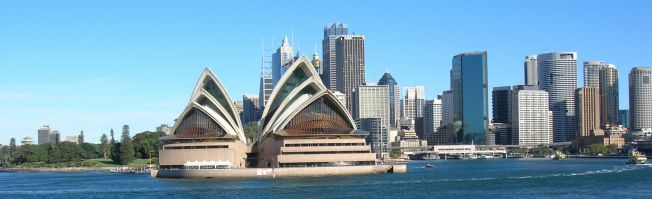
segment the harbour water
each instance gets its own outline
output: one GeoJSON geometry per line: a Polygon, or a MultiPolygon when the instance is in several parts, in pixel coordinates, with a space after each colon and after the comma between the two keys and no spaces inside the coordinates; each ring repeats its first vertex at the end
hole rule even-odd
{"type": "Polygon", "coordinates": [[[558,161],[545,159],[494,159],[492,160],[448,160],[414,161],[408,165],[408,172],[404,174],[382,174],[354,176],[252,179],[162,179],[152,178],[147,174],[117,174],[105,172],[59,173],[0,173],[0,198],[215,198],[219,197],[236,198],[421,198],[603,198],[648,198],[652,196],[652,165],[625,165],[623,159],[568,159],[558,161]],[[426,163],[432,163],[435,168],[423,168],[426,163]]]}

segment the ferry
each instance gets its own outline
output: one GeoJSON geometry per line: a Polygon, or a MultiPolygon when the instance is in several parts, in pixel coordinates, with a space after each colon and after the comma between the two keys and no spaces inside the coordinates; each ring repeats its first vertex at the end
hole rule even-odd
{"type": "Polygon", "coordinates": [[[553,157],[554,160],[561,160],[566,158],[566,155],[563,153],[559,151],[555,151],[555,153],[553,157]]]}
{"type": "Polygon", "coordinates": [[[646,164],[647,162],[647,158],[644,154],[640,152],[635,149],[630,150],[630,151],[628,155],[629,159],[627,163],[628,164],[646,164]]]}

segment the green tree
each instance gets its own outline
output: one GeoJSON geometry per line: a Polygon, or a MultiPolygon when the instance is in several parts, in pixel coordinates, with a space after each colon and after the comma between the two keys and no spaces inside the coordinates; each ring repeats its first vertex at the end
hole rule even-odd
{"type": "Polygon", "coordinates": [[[109,141],[107,136],[105,135],[107,134],[102,134],[101,138],[100,139],[100,152],[102,156],[102,157],[106,159],[109,152],[109,141]]]}
{"type": "Polygon", "coordinates": [[[163,132],[152,132],[146,131],[137,134],[134,136],[133,141],[134,148],[135,150],[136,158],[148,158],[152,156],[158,157],[158,149],[164,144],[160,139],[160,137],[167,135],[163,132]]]}
{"type": "Polygon", "coordinates": [[[609,149],[602,144],[591,144],[586,148],[586,152],[589,154],[593,155],[602,154],[607,154],[609,153],[609,149]]]}
{"type": "Polygon", "coordinates": [[[19,163],[29,163],[42,162],[46,162],[48,159],[48,152],[46,148],[46,146],[36,145],[23,145],[19,150],[17,161],[19,163]]]}
{"type": "Polygon", "coordinates": [[[121,142],[119,149],[120,153],[120,159],[119,163],[125,165],[131,162],[135,159],[135,153],[133,145],[131,138],[129,134],[129,128],[128,124],[123,126],[121,142]]]}
{"type": "Polygon", "coordinates": [[[0,148],[0,167],[7,167],[11,165],[11,157],[9,153],[9,148],[6,146],[4,146],[0,148]]]}
{"type": "Polygon", "coordinates": [[[391,153],[389,154],[391,158],[397,158],[403,155],[402,151],[399,149],[393,149],[389,152],[391,153]]]}
{"type": "Polygon", "coordinates": [[[99,156],[98,148],[96,145],[89,143],[81,143],[83,144],[79,144],[83,151],[83,158],[86,159],[91,159],[98,158],[99,156]]]}
{"type": "Polygon", "coordinates": [[[15,163],[15,162],[17,155],[17,150],[16,141],[14,137],[10,138],[9,151],[10,158],[10,162],[15,163]]]}
{"type": "Polygon", "coordinates": [[[246,126],[244,129],[244,133],[245,137],[248,141],[248,143],[253,143],[257,136],[260,131],[260,127],[257,122],[248,122],[246,126]]]}
{"type": "Polygon", "coordinates": [[[78,137],[78,144],[83,144],[84,142],[84,133],[83,129],[80,133],[80,135],[78,137]]]}
{"type": "Polygon", "coordinates": [[[48,163],[63,163],[68,162],[79,161],[83,159],[84,153],[83,149],[77,144],[69,142],[61,142],[57,144],[50,148],[48,163]]]}

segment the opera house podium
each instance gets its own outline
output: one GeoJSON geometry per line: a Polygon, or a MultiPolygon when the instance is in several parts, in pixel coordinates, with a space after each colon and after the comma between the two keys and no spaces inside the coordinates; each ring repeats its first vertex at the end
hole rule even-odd
{"type": "Polygon", "coordinates": [[[160,139],[165,143],[159,151],[159,170],[152,170],[152,177],[175,178],[206,178],[300,176],[343,175],[394,172],[405,172],[405,165],[378,165],[376,155],[365,141],[368,132],[357,129],[353,119],[347,110],[323,84],[319,76],[309,60],[305,57],[301,57],[290,65],[278,82],[266,104],[260,123],[261,129],[255,138],[247,139],[244,134],[243,127],[233,102],[220,82],[210,69],[205,69],[193,91],[190,101],[175,122],[170,134],[160,139]]]}

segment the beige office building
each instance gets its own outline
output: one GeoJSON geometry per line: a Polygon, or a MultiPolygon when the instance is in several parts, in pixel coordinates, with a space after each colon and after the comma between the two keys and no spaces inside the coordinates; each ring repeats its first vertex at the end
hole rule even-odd
{"type": "Polygon", "coordinates": [[[577,111],[575,115],[577,116],[577,136],[596,136],[605,135],[600,127],[600,99],[599,92],[597,87],[585,87],[577,89],[575,94],[576,98],[576,106],[575,110],[577,111]]]}

